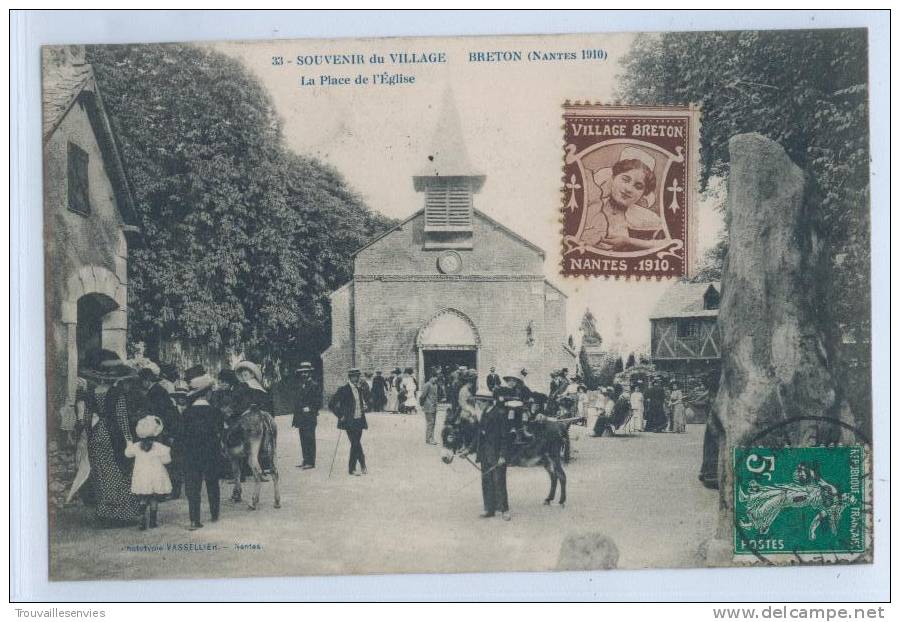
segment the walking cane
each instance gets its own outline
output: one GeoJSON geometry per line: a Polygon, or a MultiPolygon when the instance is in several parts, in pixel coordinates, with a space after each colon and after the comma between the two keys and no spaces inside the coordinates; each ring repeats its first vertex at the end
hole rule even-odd
{"type": "Polygon", "coordinates": [[[341,435],[342,430],[338,427],[338,437],[335,446],[335,448],[330,467],[328,477],[330,478],[332,473],[338,449],[342,434],[341,435]]]}

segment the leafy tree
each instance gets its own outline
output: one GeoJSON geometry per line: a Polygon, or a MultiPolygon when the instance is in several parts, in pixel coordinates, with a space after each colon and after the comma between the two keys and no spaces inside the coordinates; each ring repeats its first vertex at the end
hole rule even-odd
{"type": "Polygon", "coordinates": [[[635,357],[634,353],[630,353],[627,358],[625,365],[626,369],[634,367],[636,363],[635,357]]]}
{"type": "Polygon", "coordinates": [[[334,169],[285,149],[279,120],[267,92],[239,62],[217,52],[189,45],[141,45],[129,46],[89,46],[88,51],[132,186],[144,243],[129,250],[130,337],[146,341],[152,347],[163,340],[189,341],[220,351],[245,352],[262,360],[264,355],[276,360],[318,353],[328,342],[327,293],[350,278],[350,251],[389,226],[389,221],[370,212],[334,169]]]}
{"type": "MultiPolygon", "coordinates": [[[[805,199],[811,226],[828,248],[829,263],[820,267],[817,293],[823,301],[820,320],[825,331],[853,342],[853,350],[845,346],[836,358],[846,373],[840,373],[861,424],[868,425],[871,409],[870,370],[871,290],[870,254],[867,35],[865,29],[819,30],[798,31],[730,31],[651,34],[638,36],[623,63],[620,99],[639,104],[700,104],[702,111],[701,142],[701,192],[715,177],[727,178],[729,164],[728,141],[733,135],[755,131],[781,144],[793,161],[804,170],[808,181],[805,199]]],[[[696,279],[711,280],[719,278],[728,243],[725,239],[707,253],[696,279]]]]}
{"type": "Polygon", "coordinates": [[[582,346],[579,351],[578,367],[586,385],[589,390],[595,390],[599,384],[599,381],[591,363],[590,357],[584,347],[582,346]]]}
{"type": "Polygon", "coordinates": [[[702,283],[712,281],[721,281],[725,258],[727,254],[728,246],[727,238],[724,237],[717,241],[715,245],[706,250],[701,263],[695,271],[693,275],[689,280],[696,283],[702,283]]]}
{"type": "Polygon", "coordinates": [[[622,372],[624,369],[623,361],[621,356],[620,356],[616,358],[616,359],[614,367],[614,371],[616,374],[622,372]]]}
{"type": "MultiPolygon", "coordinates": [[[[623,63],[621,99],[640,104],[700,104],[703,116],[701,130],[701,191],[715,176],[728,177],[728,140],[735,134],[754,131],[780,143],[795,162],[805,170],[811,186],[806,198],[817,227],[831,246],[832,279],[826,279],[824,295],[836,320],[860,342],[868,342],[870,329],[870,283],[867,44],[866,30],[822,30],[798,31],[732,31],[669,33],[638,36],[623,63]]],[[[701,269],[704,279],[715,279],[728,246],[725,240],[710,251],[701,269]]]]}

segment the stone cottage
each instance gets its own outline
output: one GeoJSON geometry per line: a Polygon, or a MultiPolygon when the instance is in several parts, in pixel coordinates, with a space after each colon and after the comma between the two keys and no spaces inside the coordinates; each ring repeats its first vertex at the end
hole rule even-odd
{"type": "Polygon", "coordinates": [[[345,380],[348,367],[387,372],[397,366],[414,368],[421,383],[426,370],[439,365],[465,365],[478,369],[481,384],[491,365],[501,372],[525,367],[529,373],[528,384],[535,390],[547,391],[551,369],[562,367],[574,368],[574,352],[565,341],[566,295],[544,278],[544,251],[474,207],[474,196],[482,187],[486,176],[473,168],[463,141],[458,113],[449,98],[440,119],[426,168],[413,176],[414,189],[423,194],[425,206],[354,254],[352,280],[331,294],[332,343],[323,355],[323,388],[328,396],[345,380]]]}
{"type": "Polygon", "coordinates": [[[63,408],[74,404],[78,363],[89,350],[100,347],[115,351],[124,358],[127,332],[127,262],[129,238],[137,233],[137,222],[128,182],[91,65],[86,62],[83,46],[43,48],[43,127],[46,330],[47,339],[46,360],[49,431],[58,430],[63,421],[63,408]]]}

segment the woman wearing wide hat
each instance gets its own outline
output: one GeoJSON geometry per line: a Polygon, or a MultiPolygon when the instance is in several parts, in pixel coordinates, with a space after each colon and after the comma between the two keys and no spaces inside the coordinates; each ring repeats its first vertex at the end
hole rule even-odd
{"type": "MultiPolygon", "coordinates": [[[[132,439],[125,397],[122,385],[134,378],[134,370],[126,365],[116,353],[106,350],[97,350],[88,354],[79,370],[79,375],[84,381],[75,400],[83,401],[85,405],[89,471],[96,517],[105,526],[115,526],[136,522],[140,516],[140,507],[138,499],[130,490],[130,480],[120,467],[120,462],[125,460],[124,449],[132,439]]],[[[76,476],[76,481],[83,481],[87,478],[76,476]]]]}
{"type": "Polygon", "coordinates": [[[241,415],[254,404],[264,411],[273,414],[274,410],[271,396],[264,386],[262,371],[258,365],[248,360],[243,360],[234,367],[234,371],[241,384],[234,392],[234,411],[231,415],[241,415]]]}

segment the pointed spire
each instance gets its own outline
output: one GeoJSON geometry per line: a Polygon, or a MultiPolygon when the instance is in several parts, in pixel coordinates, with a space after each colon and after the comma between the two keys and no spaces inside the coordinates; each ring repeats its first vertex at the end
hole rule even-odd
{"type": "Polygon", "coordinates": [[[459,114],[451,91],[448,86],[444,94],[442,107],[425,165],[414,177],[416,191],[423,190],[429,179],[436,177],[466,177],[472,179],[474,192],[480,190],[485,178],[471,163],[463,136],[459,114]]]}

